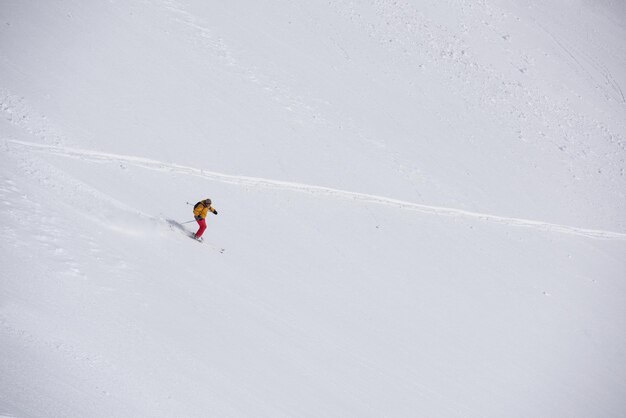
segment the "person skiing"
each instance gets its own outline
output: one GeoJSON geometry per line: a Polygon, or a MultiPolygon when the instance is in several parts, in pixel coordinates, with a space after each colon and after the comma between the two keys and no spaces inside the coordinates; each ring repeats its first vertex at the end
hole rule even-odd
{"type": "Polygon", "coordinates": [[[205,199],[200,201],[194,205],[194,211],[193,209],[194,216],[199,225],[199,230],[192,236],[196,239],[200,241],[203,234],[206,229],[206,221],[205,219],[209,211],[216,215],[219,213],[212,207],[211,199],[205,199]]]}

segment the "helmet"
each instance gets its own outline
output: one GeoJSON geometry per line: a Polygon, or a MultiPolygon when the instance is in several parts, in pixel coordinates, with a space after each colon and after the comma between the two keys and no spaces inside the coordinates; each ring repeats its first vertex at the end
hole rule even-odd
{"type": "Polygon", "coordinates": [[[210,198],[209,200],[208,198],[204,200],[204,204],[208,206],[210,206],[212,202],[210,198]]]}

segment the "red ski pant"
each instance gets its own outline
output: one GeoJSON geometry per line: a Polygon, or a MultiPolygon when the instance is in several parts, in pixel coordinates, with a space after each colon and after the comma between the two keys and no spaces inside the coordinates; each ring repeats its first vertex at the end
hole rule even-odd
{"type": "Polygon", "coordinates": [[[199,219],[201,220],[197,220],[199,227],[198,231],[196,233],[196,237],[201,237],[207,227],[206,224],[206,220],[204,219],[199,219]]]}

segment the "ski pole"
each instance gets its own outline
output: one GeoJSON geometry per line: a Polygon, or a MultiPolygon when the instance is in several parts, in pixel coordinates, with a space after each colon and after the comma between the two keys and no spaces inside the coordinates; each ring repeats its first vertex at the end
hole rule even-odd
{"type": "Polygon", "coordinates": [[[181,225],[184,224],[186,224],[191,223],[197,221],[195,219],[193,220],[185,222],[182,222],[181,225]]]}

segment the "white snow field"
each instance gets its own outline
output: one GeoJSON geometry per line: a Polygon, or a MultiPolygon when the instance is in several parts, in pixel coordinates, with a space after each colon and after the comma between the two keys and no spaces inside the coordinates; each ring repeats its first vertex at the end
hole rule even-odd
{"type": "Polygon", "coordinates": [[[626,3],[616,0],[374,0],[370,1],[138,0],[1,0],[0,9],[0,417],[626,417],[626,3]],[[180,228],[196,231],[190,204],[210,197],[219,216],[210,215],[204,245],[189,239],[180,228]]]}

